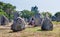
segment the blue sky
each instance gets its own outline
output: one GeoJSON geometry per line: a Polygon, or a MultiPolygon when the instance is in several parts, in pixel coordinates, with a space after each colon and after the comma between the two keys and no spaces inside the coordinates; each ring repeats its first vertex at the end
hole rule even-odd
{"type": "Polygon", "coordinates": [[[52,13],[53,14],[54,14],[59,11],[60,11],[60,0],[0,0],[1,1],[2,1],[6,3],[10,3],[14,5],[15,7],[16,5],[16,10],[20,11],[26,9],[27,10],[31,10],[31,7],[37,5],[39,11],[42,12],[46,12],[47,11],[52,13]]]}

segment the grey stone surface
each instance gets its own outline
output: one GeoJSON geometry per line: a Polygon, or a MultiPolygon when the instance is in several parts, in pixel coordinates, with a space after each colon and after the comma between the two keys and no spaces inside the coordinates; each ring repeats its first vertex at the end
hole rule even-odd
{"type": "Polygon", "coordinates": [[[0,24],[3,25],[8,25],[9,23],[9,22],[8,18],[3,15],[0,17],[0,24]]]}
{"type": "Polygon", "coordinates": [[[40,16],[42,15],[37,14],[35,17],[35,25],[37,26],[41,26],[41,24],[42,18],[40,16]]]}
{"type": "Polygon", "coordinates": [[[14,12],[14,19],[15,21],[18,16],[19,18],[19,13],[18,12],[14,12]]]}
{"type": "Polygon", "coordinates": [[[35,24],[33,25],[37,26],[41,26],[42,17],[41,19],[40,14],[36,14],[36,15],[31,17],[30,20],[31,22],[33,17],[33,20],[34,18],[35,24]]]}
{"type": "Polygon", "coordinates": [[[52,18],[52,21],[56,21],[56,16],[52,16],[51,20],[52,18]]]}
{"type": "Polygon", "coordinates": [[[60,15],[56,17],[56,21],[59,22],[60,22],[60,15]]]}
{"type": "Polygon", "coordinates": [[[51,21],[48,16],[48,15],[43,19],[42,23],[41,30],[53,30],[53,25],[51,21]]]}
{"type": "Polygon", "coordinates": [[[21,17],[17,17],[16,19],[11,26],[11,30],[16,31],[21,31],[21,30],[25,29],[25,22],[21,17]]]}

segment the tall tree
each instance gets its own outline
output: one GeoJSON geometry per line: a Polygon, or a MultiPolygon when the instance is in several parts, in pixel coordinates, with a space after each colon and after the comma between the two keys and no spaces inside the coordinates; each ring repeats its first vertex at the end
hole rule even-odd
{"type": "Polygon", "coordinates": [[[35,14],[39,13],[38,8],[37,6],[33,7],[32,6],[31,11],[34,12],[35,14]]]}
{"type": "Polygon", "coordinates": [[[57,12],[55,15],[56,17],[59,16],[60,16],[60,12],[57,12]]]}
{"type": "Polygon", "coordinates": [[[11,17],[11,16],[15,10],[16,7],[9,3],[0,2],[0,12],[2,9],[5,13],[6,11],[6,13],[9,17],[9,21],[11,17]]]}
{"type": "Polygon", "coordinates": [[[8,3],[8,4],[5,5],[3,9],[8,15],[9,17],[9,21],[11,17],[11,16],[14,11],[16,7],[8,3]]]}
{"type": "Polygon", "coordinates": [[[6,3],[0,2],[0,9],[4,9],[3,8],[5,4],[6,3]]]}

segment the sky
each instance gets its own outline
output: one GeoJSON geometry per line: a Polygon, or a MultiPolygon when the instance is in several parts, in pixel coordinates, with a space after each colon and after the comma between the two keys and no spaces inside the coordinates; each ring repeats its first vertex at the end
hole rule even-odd
{"type": "Polygon", "coordinates": [[[9,3],[15,6],[16,6],[16,10],[21,11],[25,9],[26,10],[31,10],[32,5],[34,8],[35,4],[38,8],[39,12],[49,12],[53,14],[54,16],[55,13],[60,11],[60,0],[0,0],[1,1],[7,3],[9,3]]]}

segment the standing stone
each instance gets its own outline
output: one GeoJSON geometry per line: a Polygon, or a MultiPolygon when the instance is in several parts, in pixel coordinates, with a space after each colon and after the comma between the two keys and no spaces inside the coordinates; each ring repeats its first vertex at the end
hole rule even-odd
{"type": "Polygon", "coordinates": [[[0,17],[0,24],[3,25],[8,25],[9,23],[9,22],[8,18],[3,15],[0,17]]]}
{"type": "Polygon", "coordinates": [[[14,12],[14,19],[15,21],[18,16],[19,18],[19,12],[14,12]]]}
{"type": "Polygon", "coordinates": [[[52,16],[52,21],[56,21],[56,16],[52,16]]]}
{"type": "MultiPolygon", "coordinates": [[[[40,14],[36,14],[36,15],[31,17],[30,20],[31,21],[32,21],[32,17],[35,23],[34,25],[37,26],[41,26],[42,17],[41,19],[40,15],[41,16],[40,14]]],[[[31,24],[31,23],[30,22],[30,24],[31,24]]]]}
{"type": "Polygon", "coordinates": [[[31,11],[34,12],[34,16],[31,18],[34,18],[35,24],[33,25],[37,26],[41,26],[41,16],[40,18],[41,15],[40,14],[37,6],[34,7],[33,8],[32,6],[31,11]]]}
{"type": "Polygon", "coordinates": [[[40,14],[36,14],[35,17],[35,26],[41,26],[41,23],[42,19],[40,14]]]}
{"type": "Polygon", "coordinates": [[[59,22],[60,22],[60,16],[59,14],[56,18],[56,21],[59,22]]]}
{"type": "Polygon", "coordinates": [[[21,17],[17,17],[16,19],[11,26],[11,30],[15,31],[14,32],[23,30],[24,28],[25,30],[25,22],[21,17]]]}
{"type": "Polygon", "coordinates": [[[53,30],[53,25],[51,21],[48,16],[48,14],[46,14],[46,16],[42,21],[41,31],[42,30],[53,30]]]}
{"type": "Polygon", "coordinates": [[[35,26],[35,21],[33,17],[29,23],[29,25],[35,26]]]}

